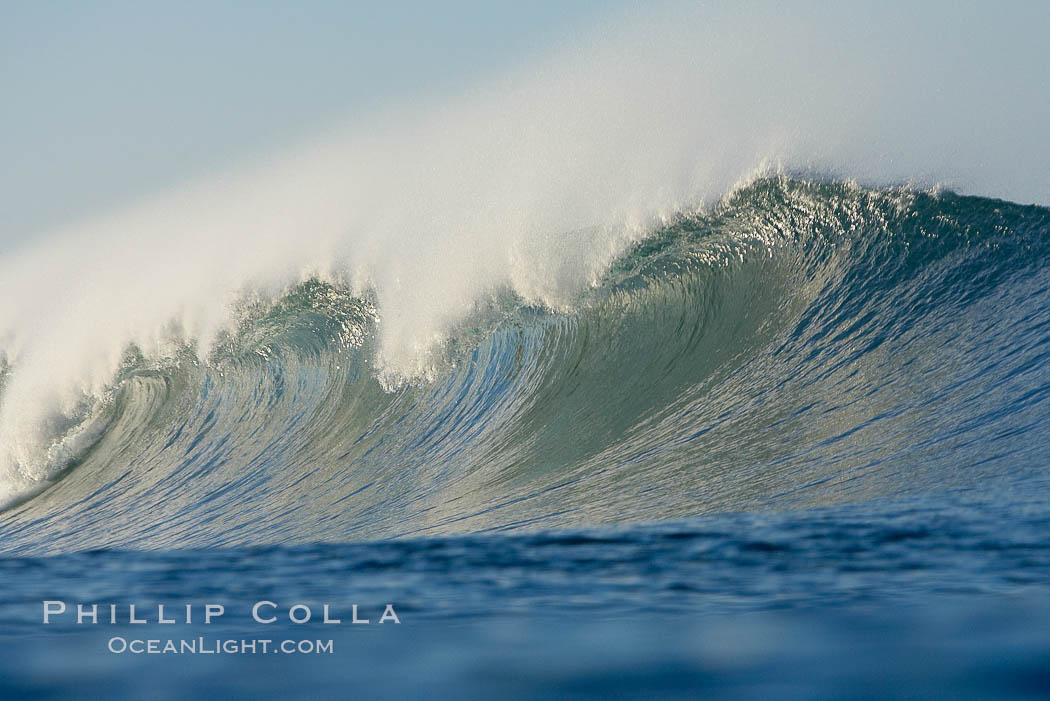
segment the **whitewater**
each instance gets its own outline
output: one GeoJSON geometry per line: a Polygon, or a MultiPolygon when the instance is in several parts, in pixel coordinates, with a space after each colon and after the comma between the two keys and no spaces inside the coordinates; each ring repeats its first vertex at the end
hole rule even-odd
{"type": "MultiPolygon", "coordinates": [[[[389,96],[308,136],[48,232],[0,230],[0,697],[7,698],[507,698],[1045,698],[1050,608],[1050,101],[1045,5],[851,3],[849,8],[802,2],[780,5],[671,4],[619,12],[555,46],[534,46],[513,70],[478,68],[470,87],[389,96]],[[220,650],[216,641],[292,640],[326,654],[139,655],[112,649],[118,637],[126,650],[155,638],[220,650]],[[150,616],[150,622],[86,620],[78,604],[150,616]],[[222,610],[216,621],[161,622],[161,612],[222,610]],[[271,625],[250,617],[253,601],[278,615],[271,625]],[[399,622],[379,623],[389,605],[399,622]]],[[[276,52],[286,20],[322,23],[321,7],[236,7],[236,31],[276,52]]],[[[172,21],[232,23],[228,7],[204,15],[191,2],[172,21]]],[[[119,40],[159,20],[120,7],[119,40]]],[[[35,218],[9,196],[6,222],[35,218]]],[[[183,58],[180,29],[158,33],[183,58]]],[[[51,37],[46,15],[20,19],[51,37]]]]}
{"type": "MultiPolygon", "coordinates": [[[[716,217],[775,183],[788,202],[808,188],[849,179],[801,205],[821,228],[824,208],[848,236],[831,246],[861,246],[857,231],[888,228],[880,220],[943,188],[1048,202],[1045,129],[1018,130],[996,155],[972,135],[1050,117],[1046,95],[1031,93],[1004,116],[1000,97],[1012,89],[1010,65],[1031,50],[1021,41],[963,82],[946,80],[962,41],[951,32],[919,42],[906,31],[892,37],[878,30],[885,17],[826,33],[814,9],[766,11],[674,8],[656,16],[619,18],[575,43],[463,96],[365,114],[304,144],[21,246],[2,260],[0,316],[4,375],[0,409],[0,481],[4,503],[14,505],[42,491],[94,453],[99,464],[115,460],[112,444],[124,442],[132,453],[159,447],[149,429],[167,416],[169,432],[193,419],[176,413],[171,402],[187,402],[185,384],[200,388],[201,402],[216,401],[209,392],[233,392],[212,413],[229,423],[229,445],[242,443],[242,402],[295,365],[308,398],[298,397],[286,408],[311,426],[342,383],[368,398],[359,415],[342,405],[343,419],[364,422],[406,396],[471,385],[466,367],[485,368],[477,353],[504,353],[545,365],[566,344],[539,336],[578,333],[616,304],[641,305],[657,316],[664,285],[704,289],[677,293],[714,315],[681,322],[703,329],[704,338],[682,352],[711,368],[745,341],[715,335],[711,321],[770,335],[790,306],[801,314],[823,280],[852,265],[829,253],[813,259],[812,231],[784,230],[795,225],[781,203],[747,211],[739,228],[681,252],[682,277],[651,284],[646,302],[619,287],[615,270],[636,255],[635,247],[699,217],[716,217]],[[317,335],[319,360],[304,364],[296,335],[290,358],[282,356],[284,325],[298,323],[317,335]],[[268,367],[225,369],[222,362],[246,362],[226,346],[250,343],[268,367]],[[338,343],[300,318],[303,304],[342,329],[338,343]],[[875,196],[875,219],[836,211],[842,199],[856,206],[875,196]],[[712,292],[716,268],[747,276],[712,292]],[[756,236],[772,268],[752,271],[756,236]],[[866,195],[855,184],[906,186],[866,195]],[[747,297],[752,283],[765,290],[760,300],[747,297]],[[872,73],[871,56],[880,55],[883,71],[872,73]],[[267,313],[277,328],[259,327],[267,313]]],[[[326,443],[275,413],[256,429],[280,442],[326,443]]],[[[529,404],[504,406],[489,396],[476,430],[497,431],[504,410],[520,421],[529,404]]],[[[609,415],[598,434],[632,430],[632,421],[612,421],[626,395],[600,398],[609,415]]],[[[653,411],[669,412],[688,384],[685,377],[651,400],[653,411]]],[[[357,472],[353,456],[321,454],[322,470],[357,472]]],[[[506,479],[522,456],[478,459],[506,479]]],[[[538,450],[542,421],[512,431],[532,431],[520,451],[538,450]]],[[[198,464],[192,452],[163,459],[169,471],[198,464]]],[[[727,382],[730,376],[693,369],[687,381],[727,382]]],[[[643,373],[624,363],[606,380],[630,386],[624,378],[643,373]]],[[[582,455],[557,469],[583,470],[592,456],[582,455]]],[[[1005,30],[993,17],[981,17],[986,33],[1005,30]]],[[[280,469],[292,475],[312,467],[294,461],[280,469]]]]}

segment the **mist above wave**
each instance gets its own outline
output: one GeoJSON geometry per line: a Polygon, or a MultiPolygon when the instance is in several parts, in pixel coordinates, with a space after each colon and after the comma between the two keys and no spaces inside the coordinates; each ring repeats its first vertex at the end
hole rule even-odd
{"type": "Polygon", "coordinates": [[[469,94],[437,102],[399,104],[308,141],[302,146],[157,196],[119,212],[57,232],[0,262],[0,337],[12,368],[0,404],[0,481],[9,491],[51,477],[69,461],[60,450],[106,393],[130,343],[152,356],[169,355],[190,342],[204,358],[218,334],[233,321],[232,302],[247,295],[275,296],[307,277],[334,281],[375,296],[378,304],[378,372],[388,385],[431,372],[434,349],[483,297],[508,288],[530,303],[563,309],[627,247],[670,217],[708,205],[754,174],[776,169],[816,171],[874,181],[944,182],[986,194],[1047,201],[1050,97],[1031,89],[1015,67],[1034,56],[1033,44],[1016,40],[985,53],[972,38],[1012,32],[1016,24],[987,9],[939,15],[937,27],[918,21],[933,15],[880,6],[847,12],[827,7],[664,9],[649,17],[629,16],[469,94]]]}

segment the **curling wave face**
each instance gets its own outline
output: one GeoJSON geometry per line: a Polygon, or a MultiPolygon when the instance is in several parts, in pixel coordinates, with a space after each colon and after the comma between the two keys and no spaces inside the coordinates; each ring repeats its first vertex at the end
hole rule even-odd
{"type": "Polygon", "coordinates": [[[863,189],[852,184],[771,178],[755,181],[706,214],[682,216],[618,257],[598,283],[561,310],[527,304],[510,289],[495,289],[434,353],[430,374],[393,382],[376,368],[381,317],[376,301],[330,281],[308,280],[273,301],[243,305],[239,324],[200,359],[191,343],[159,360],[130,347],[106,394],[55,434],[67,437],[60,466],[0,517],[4,549],[47,552],[101,547],[170,548],[350,540],[441,533],[661,520],[717,511],[797,507],[969,487],[1021,478],[1041,470],[1050,451],[1047,416],[1050,393],[1050,209],[945,193],[863,189]]]}

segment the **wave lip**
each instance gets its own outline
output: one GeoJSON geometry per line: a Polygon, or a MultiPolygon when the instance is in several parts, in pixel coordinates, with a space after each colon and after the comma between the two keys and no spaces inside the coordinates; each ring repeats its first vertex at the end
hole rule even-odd
{"type": "MultiPolygon", "coordinates": [[[[240,325],[214,342],[203,360],[190,345],[165,361],[137,355],[111,386],[112,400],[67,448],[75,468],[30,502],[8,510],[0,527],[33,518],[36,547],[212,545],[369,538],[496,528],[526,528],[678,518],[713,511],[821,504],[971,485],[1030,473],[1040,461],[1047,393],[1038,390],[1046,348],[1049,211],[994,200],[777,177],[757,180],[708,213],[683,215],[615,259],[598,284],[558,310],[535,305],[508,288],[493,293],[430,354],[430,375],[388,384],[378,361],[382,308],[339,283],[309,281],[276,298],[242,306],[240,325]]],[[[58,473],[19,488],[50,486],[58,473]]]]}
{"type": "MultiPolygon", "coordinates": [[[[858,361],[835,344],[848,337],[876,354],[889,347],[884,319],[897,319],[909,333],[920,322],[900,314],[923,306],[947,328],[944,306],[968,285],[975,304],[990,295],[985,279],[1001,280],[1026,266],[1006,253],[1027,235],[1038,262],[1043,212],[974,200],[918,197],[902,189],[867,191],[839,184],[743,187],[725,208],[716,205],[743,183],[776,172],[846,175],[865,183],[945,184],[1014,198],[1047,201],[1050,102],[1015,67],[1032,64],[1047,8],[943,13],[886,6],[856,22],[856,11],[815,5],[780,8],[671,7],[625,18],[453,100],[401,105],[365,116],[295,148],[157,195],[116,213],[72,226],[0,259],[0,339],[12,366],[0,404],[0,482],[47,481],[67,465],[124,447],[113,424],[93,447],[59,445],[89,406],[115,402],[129,346],[154,362],[177,364],[188,346],[201,369],[163,374],[181,388],[140,431],[185,423],[182,433],[154,435],[162,445],[200,435],[184,459],[252,463],[275,480],[251,500],[284,483],[258,449],[226,454],[239,440],[225,408],[275,392],[261,407],[243,405],[244,420],[256,418],[254,442],[270,434],[294,472],[306,457],[299,441],[316,440],[313,458],[337,466],[360,460],[382,481],[379,454],[398,455],[411,467],[437,435],[458,439],[433,448],[425,481],[458,483],[479,499],[498,498],[510,475],[529,486],[531,469],[558,475],[560,454],[577,456],[570,473],[585,476],[599,459],[626,465],[664,455],[697,462],[682,415],[708,419],[696,383],[723,400],[718,383],[739,382],[741,398],[765,381],[748,375],[764,357],[770,378],[786,371],[762,350],[775,341],[798,357],[798,373],[813,372],[812,358],[858,361]],[[321,333],[309,358],[282,342],[257,347],[262,369],[234,359],[221,369],[209,360],[241,322],[241,303],[273,304],[307,280],[372,306],[380,322],[352,319],[346,328],[364,333],[337,363],[321,333]],[[388,411],[426,426],[442,416],[456,428],[391,439],[388,411]],[[298,426],[284,402],[295,394],[309,412],[345,422],[298,426]],[[448,408],[429,392],[445,387],[477,402],[466,413],[448,408]],[[975,231],[1005,247],[977,263],[975,231]],[[953,255],[978,279],[954,281],[944,266],[953,255]],[[198,456],[219,425],[230,435],[213,456],[198,456]],[[635,456],[615,442],[626,430],[650,450],[635,456]],[[1003,38],[999,50],[974,52],[976,34],[1003,38]],[[492,374],[474,378],[462,364],[471,352],[492,374]],[[658,426],[684,453],[666,450],[646,432],[658,426]],[[509,433],[505,441],[475,423],[482,414],[509,433]],[[215,402],[217,390],[227,395],[198,419],[174,418],[215,402]],[[246,373],[256,394],[242,395],[231,378],[246,373]],[[547,426],[574,426],[590,438],[577,441],[547,426]],[[908,298],[902,309],[877,307],[893,293],[908,298]],[[670,246],[649,263],[643,251],[662,241],[670,246]],[[623,265],[636,267],[634,283],[615,280],[623,265]],[[593,418],[597,401],[613,408],[604,421],[593,418]],[[969,138],[975,133],[1001,135],[994,143],[969,138]],[[974,57],[973,70],[960,69],[958,56],[974,57]],[[341,446],[345,431],[363,441],[341,446]],[[358,411],[348,416],[336,396],[358,411]],[[783,336],[797,322],[798,338],[783,336]],[[801,353],[800,338],[816,345],[801,353]]],[[[697,509],[746,502],[747,490],[718,480],[695,494],[697,509]]],[[[632,518],[646,508],[628,501],[614,508],[599,489],[599,514],[577,503],[566,518],[632,518]]],[[[121,459],[171,473],[176,458],[141,449],[121,459]]],[[[438,506],[430,512],[437,528],[471,510],[438,506]]],[[[540,518],[524,500],[500,509],[540,518]]],[[[654,486],[650,497],[681,504],[654,486]]],[[[785,375],[785,386],[809,393],[785,375]]]]}

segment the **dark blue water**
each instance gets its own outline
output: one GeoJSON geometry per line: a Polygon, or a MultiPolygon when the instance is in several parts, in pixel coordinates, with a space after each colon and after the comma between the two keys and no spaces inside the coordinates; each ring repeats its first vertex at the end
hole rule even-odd
{"type": "Polygon", "coordinates": [[[625,254],[571,312],[536,309],[509,294],[493,296],[445,347],[445,363],[433,379],[384,388],[372,374],[375,305],[332,285],[310,281],[268,307],[252,310],[212,358],[147,359],[131,347],[109,403],[91,414],[102,436],[45,489],[0,514],[0,690],[4,698],[362,697],[367,698],[1045,698],[1050,685],[1050,210],[984,199],[778,179],[753,183],[711,213],[683,218],[625,254]],[[76,623],[76,605],[98,605],[98,623],[76,623]],[[44,625],[44,601],[67,608],[44,625]],[[204,625],[205,606],[223,607],[223,614],[204,625]],[[252,620],[258,602],[277,621],[252,620]],[[145,623],[130,622],[131,604],[145,623]]]}
{"type": "Polygon", "coordinates": [[[96,551],[0,560],[3,581],[1,635],[4,698],[183,698],[212,694],[235,698],[359,696],[365,698],[693,697],[716,692],[721,698],[1044,698],[1050,687],[1050,511],[1047,480],[1029,480],[989,493],[963,491],[913,499],[791,512],[722,515],[669,523],[600,529],[223,550],[144,552],[96,551]],[[197,639],[332,641],[332,651],[312,654],[117,654],[107,651],[111,639],[197,639]],[[42,601],[119,603],[120,624],[101,623],[76,625],[72,611],[42,626],[42,601]],[[258,601],[273,601],[277,623],[254,623],[250,608],[258,601]],[[286,611],[295,603],[309,606],[315,619],[300,625],[289,624],[286,611]],[[206,626],[200,624],[204,603],[225,605],[225,615],[206,626]],[[134,603],[149,624],[129,625],[126,604],[134,603]],[[176,624],[156,624],[156,603],[163,603],[176,624]],[[392,604],[401,623],[377,623],[387,604],[392,604]],[[193,604],[197,624],[182,623],[186,603],[193,604]],[[370,625],[350,623],[353,604],[370,625]],[[323,605],[341,624],[320,623],[323,605]]]}

